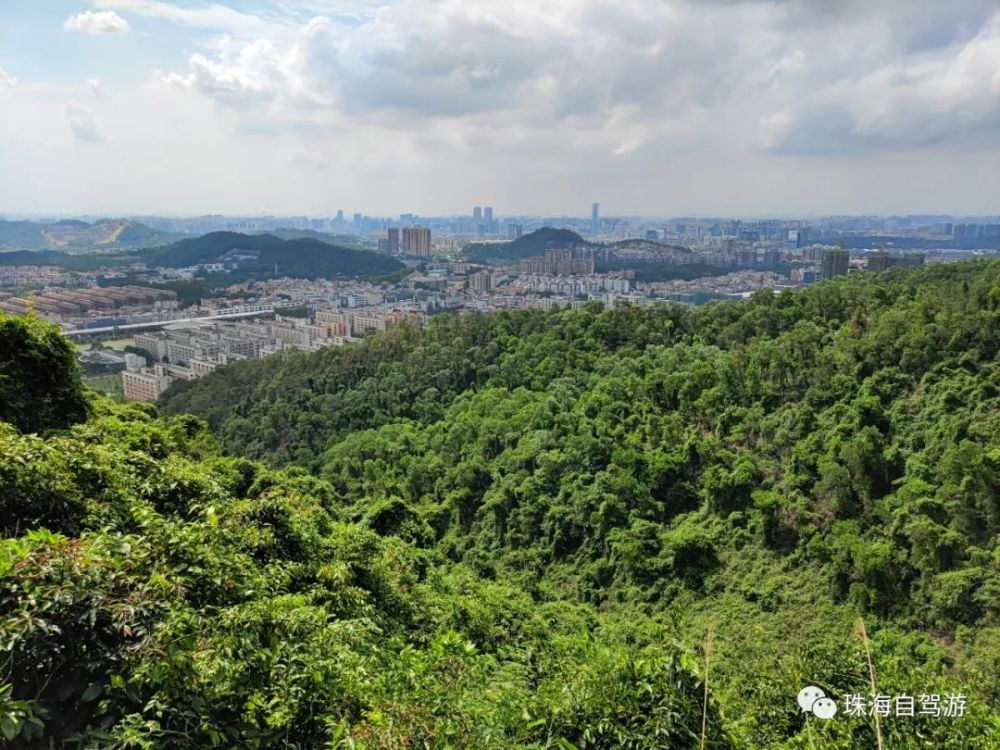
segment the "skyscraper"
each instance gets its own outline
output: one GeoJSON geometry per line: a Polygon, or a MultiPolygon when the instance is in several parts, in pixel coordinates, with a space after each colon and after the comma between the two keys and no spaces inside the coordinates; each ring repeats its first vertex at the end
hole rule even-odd
{"type": "Polygon", "coordinates": [[[493,208],[490,206],[486,206],[484,210],[483,218],[486,224],[490,225],[493,221],[493,208]]]}
{"type": "Polygon", "coordinates": [[[474,222],[478,223],[482,221],[483,216],[482,207],[476,206],[473,210],[473,218],[474,222]]]}
{"type": "Polygon", "coordinates": [[[400,250],[400,228],[391,227],[388,229],[387,244],[386,250],[389,255],[398,255],[400,250]]]}
{"type": "Polygon", "coordinates": [[[849,251],[841,249],[828,250],[823,253],[821,265],[823,279],[829,279],[834,277],[847,275],[849,264],[849,251]]]}
{"type": "Polygon", "coordinates": [[[402,249],[404,254],[419,257],[430,257],[431,235],[431,229],[424,227],[404,227],[402,231],[402,249]]]}
{"type": "Polygon", "coordinates": [[[592,204],[592,225],[591,230],[593,234],[599,234],[600,230],[599,203],[596,202],[592,204]]]}

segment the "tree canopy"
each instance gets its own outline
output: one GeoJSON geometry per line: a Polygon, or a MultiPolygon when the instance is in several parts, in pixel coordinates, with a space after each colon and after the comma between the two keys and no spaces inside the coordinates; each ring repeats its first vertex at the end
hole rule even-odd
{"type": "Polygon", "coordinates": [[[991,747],[995,741],[1000,655],[1000,262],[978,262],[843,277],[800,292],[760,293],[745,302],[443,316],[423,330],[404,326],[355,345],[228,366],[166,395],[162,410],[98,401],[88,420],[40,438],[0,426],[0,493],[5,553],[0,559],[0,729],[10,741],[139,747],[696,748],[833,748],[922,748],[991,747]],[[844,697],[962,696],[963,716],[846,716],[844,697]],[[794,698],[805,685],[817,685],[838,701],[842,712],[829,722],[801,712],[794,698]]]}
{"type": "Polygon", "coordinates": [[[62,335],[57,327],[34,317],[11,316],[0,313],[0,422],[7,422],[23,432],[39,432],[52,428],[66,427],[85,418],[88,410],[75,349],[62,335]]]}

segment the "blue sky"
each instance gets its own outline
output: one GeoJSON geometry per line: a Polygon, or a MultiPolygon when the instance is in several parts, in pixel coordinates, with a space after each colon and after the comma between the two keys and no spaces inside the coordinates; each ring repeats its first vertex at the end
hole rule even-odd
{"type": "Polygon", "coordinates": [[[13,2],[0,4],[0,213],[332,213],[339,209],[377,213],[465,213],[474,204],[493,204],[500,213],[586,213],[594,199],[611,213],[769,215],[909,212],[1000,213],[1000,9],[994,0],[538,0],[322,0],[254,2],[139,0],[13,2]]]}

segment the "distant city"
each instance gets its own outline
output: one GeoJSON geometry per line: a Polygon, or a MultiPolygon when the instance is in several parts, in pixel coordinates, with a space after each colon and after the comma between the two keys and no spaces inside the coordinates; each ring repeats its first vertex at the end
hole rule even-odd
{"type": "MultiPolygon", "coordinates": [[[[1000,216],[907,215],[903,216],[830,216],[815,218],[763,218],[757,219],[693,216],[658,218],[638,216],[603,216],[600,202],[594,202],[586,217],[509,215],[495,213],[493,206],[474,206],[468,215],[423,216],[405,212],[396,217],[375,217],[356,212],[349,216],[342,209],[327,217],[291,216],[240,216],[208,215],[189,217],[137,215],[127,218],[163,232],[196,235],[219,231],[254,233],[283,229],[310,230],[368,238],[375,244],[391,228],[399,229],[402,244],[402,228],[427,228],[439,236],[456,240],[482,238],[513,240],[525,233],[544,227],[567,228],[589,237],[608,239],[641,238],[690,243],[708,242],[713,239],[737,239],[743,241],[791,240],[797,243],[846,236],[895,236],[903,238],[974,243],[979,240],[1000,241],[1000,216]]],[[[34,216],[27,220],[39,223],[56,222],[67,218],[34,216]]],[[[75,216],[69,219],[95,222],[103,217],[75,216]]]]}
{"type": "Polygon", "coordinates": [[[394,219],[339,212],[329,217],[137,216],[114,220],[60,219],[0,221],[0,311],[17,314],[33,313],[59,324],[79,344],[81,363],[90,379],[127,400],[156,401],[175,381],[195,379],[237,360],[261,358],[290,349],[308,350],[349,344],[403,322],[423,326],[432,315],[449,312],[628,304],[643,306],[668,301],[690,304],[743,298],[761,290],[797,288],[836,276],[1000,254],[1000,216],[833,216],[814,219],[650,218],[602,215],[599,201],[582,217],[505,216],[488,206],[474,206],[466,216],[421,216],[405,213],[394,219]],[[298,263],[266,263],[258,244],[244,238],[273,234],[273,242],[319,242],[320,253],[354,253],[356,257],[381,257],[399,272],[365,269],[333,274],[298,263]]]}

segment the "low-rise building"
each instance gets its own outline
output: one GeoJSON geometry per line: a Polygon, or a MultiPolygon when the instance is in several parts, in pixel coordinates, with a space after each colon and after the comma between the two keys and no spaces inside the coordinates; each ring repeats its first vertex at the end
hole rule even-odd
{"type": "Polygon", "coordinates": [[[166,366],[162,365],[155,365],[151,368],[145,368],[136,372],[126,370],[121,373],[124,399],[130,401],[156,402],[162,393],[166,391],[174,379],[167,371],[166,366]]]}

